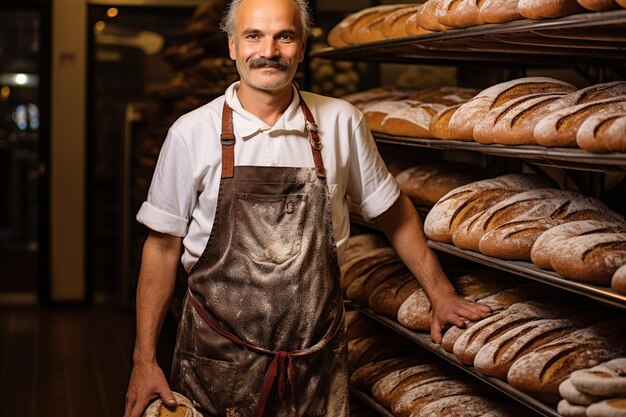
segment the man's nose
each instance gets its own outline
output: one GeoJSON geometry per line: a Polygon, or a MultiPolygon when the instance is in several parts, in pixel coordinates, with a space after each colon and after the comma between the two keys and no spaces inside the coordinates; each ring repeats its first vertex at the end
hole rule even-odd
{"type": "Polygon", "coordinates": [[[265,38],[262,42],[260,53],[261,56],[265,58],[271,58],[275,57],[279,55],[278,46],[277,42],[272,38],[265,38]]]}

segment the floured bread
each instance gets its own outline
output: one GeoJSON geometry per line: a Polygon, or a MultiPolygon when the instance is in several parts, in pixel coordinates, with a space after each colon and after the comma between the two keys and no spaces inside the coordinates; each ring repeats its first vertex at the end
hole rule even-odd
{"type": "Polygon", "coordinates": [[[572,404],[564,399],[559,402],[557,406],[557,410],[560,415],[564,417],[586,417],[586,413],[587,407],[583,405],[572,404]]]}
{"type": "Polygon", "coordinates": [[[585,393],[606,398],[609,397],[626,397],[626,358],[618,358],[589,369],[583,369],[573,372],[570,378],[572,383],[576,389],[585,393]]]}
{"type": "Polygon", "coordinates": [[[587,406],[593,403],[601,400],[601,397],[590,395],[580,391],[573,385],[570,378],[568,378],[559,385],[559,394],[566,400],[571,404],[587,406]]]}
{"type": "Polygon", "coordinates": [[[626,417],[626,398],[615,398],[606,400],[590,405],[587,409],[587,417],[626,417]]]}
{"type": "Polygon", "coordinates": [[[142,417],[203,417],[193,406],[190,400],[186,397],[176,392],[172,392],[177,402],[177,406],[172,408],[165,406],[160,398],[155,400],[149,404],[142,417]]]}

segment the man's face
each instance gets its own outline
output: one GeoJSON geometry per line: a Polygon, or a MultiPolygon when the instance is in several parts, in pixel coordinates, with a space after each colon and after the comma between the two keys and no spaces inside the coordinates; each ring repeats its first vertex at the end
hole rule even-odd
{"type": "Polygon", "coordinates": [[[304,45],[299,10],[297,6],[293,0],[245,0],[240,5],[236,13],[234,37],[229,37],[230,57],[235,60],[238,71],[241,78],[241,82],[254,89],[266,91],[275,91],[289,86],[295,74],[298,65],[304,58],[304,45]]]}

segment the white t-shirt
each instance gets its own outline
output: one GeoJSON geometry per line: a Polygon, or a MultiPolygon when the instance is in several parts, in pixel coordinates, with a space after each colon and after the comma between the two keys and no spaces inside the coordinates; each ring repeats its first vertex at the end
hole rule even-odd
{"type": "MultiPolygon", "coordinates": [[[[235,138],[235,165],[291,167],[315,167],[305,128],[304,116],[299,104],[299,98],[294,89],[293,101],[273,127],[269,126],[243,108],[236,94],[237,82],[228,88],[224,95],[201,107],[182,116],[171,126],[161,151],[147,198],[137,214],[137,220],[153,230],[183,238],[182,263],[188,272],[204,251],[214,220],[221,174],[221,117],[224,99],[232,109],[235,138]]],[[[346,195],[361,206],[365,218],[374,218],[383,213],[395,202],[399,195],[399,188],[380,157],[373,138],[359,110],[342,100],[301,92],[317,123],[331,201],[333,231],[340,257],[347,242],[350,228],[346,195]]]]}

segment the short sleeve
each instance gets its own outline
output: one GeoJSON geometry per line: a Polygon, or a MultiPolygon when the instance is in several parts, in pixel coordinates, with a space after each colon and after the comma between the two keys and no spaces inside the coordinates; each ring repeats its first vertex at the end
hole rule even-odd
{"type": "Polygon", "coordinates": [[[188,151],[183,140],[170,128],[161,150],[149,190],[147,199],[142,205],[136,216],[137,221],[156,231],[180,237],[184,237],[187,233],[189,221],[197,197],[196,186],[193,175],[193,165],[188,151]]]}
{"type": "Polygon", "coordinates": [[[375,218],[382,214],[394,204],[401,192],[395,180],[388,170],[378,151],[374,140],[368,127],[364,124],[361,116],[352,136],[350,160],[350,172],[347,189],[347,193],[352,200],[360,204],[363,216],[367,220],[375,218]]]}

